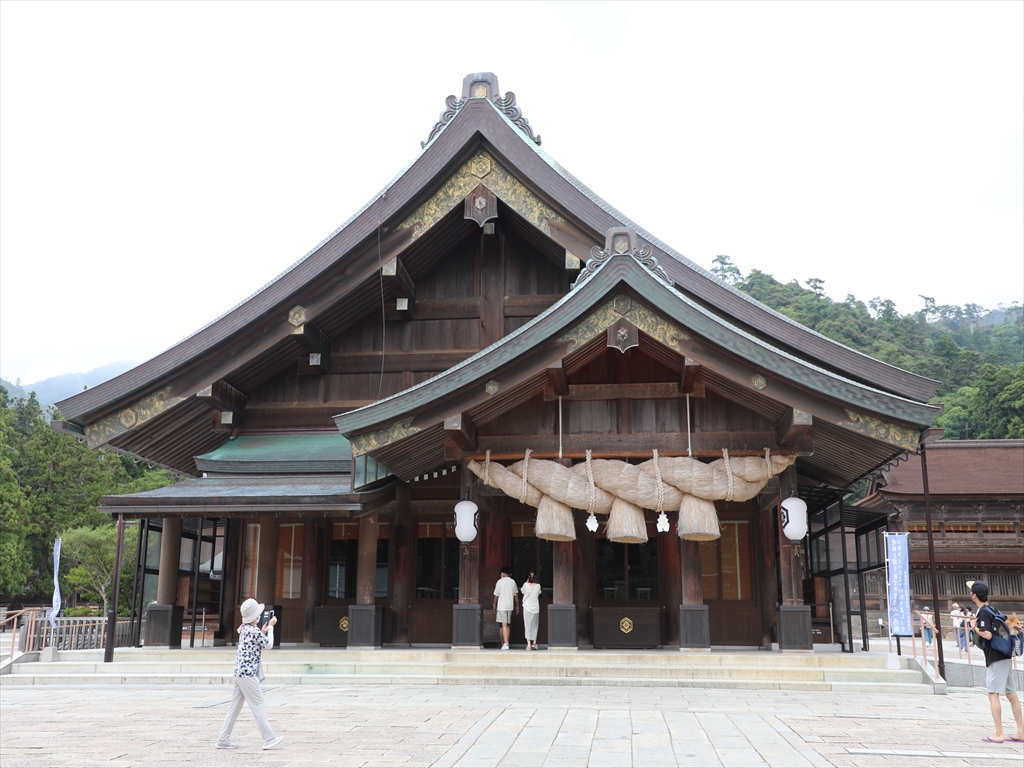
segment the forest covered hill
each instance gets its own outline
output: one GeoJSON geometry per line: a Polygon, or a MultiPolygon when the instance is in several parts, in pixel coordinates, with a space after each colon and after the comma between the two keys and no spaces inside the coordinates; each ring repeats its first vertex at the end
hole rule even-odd
{"type": "Polygon", "coordinates": [[[834,301],[824,293],[824,280],[807,278],[805,288],[795,280],[784,284],[756,268],[745,276],[728,256],[718,256],[711,271],[718,277],[779,312],[833,340],[888,363],[941,382],[931,402],[946,405],[935,425],[946,429],[945,439],[1024,438],[1024,310],[1018,302],[988,310],[976,304],[937,305],[933,298],[922,296],[922,309],[901,316],[892,301],[878,296],[865,302],[849,294],[844,301],[834,301]]]}

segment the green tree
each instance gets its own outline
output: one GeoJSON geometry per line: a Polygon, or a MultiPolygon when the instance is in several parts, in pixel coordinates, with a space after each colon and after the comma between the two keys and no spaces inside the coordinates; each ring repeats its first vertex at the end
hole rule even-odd
{"type": "MultiPolygon", "coordinates": [[[[66,530],[61,533],[61,561],[68,566],[66,584],[85,598],[102,602],[103,615],[107,614],[114,595],[114,584],[116,576],[116,526],[108,521],[96,527],[79,527],[66,530]]],[[[122,550],[122,583],[119,604],[119,611],[129,608],[131,595],[125,584],[125,576],[134,572],[136,548],[137,527],[125,526],[122,550]]]]}
{"type": "Polygon", "coordinates": [[[732,264],[730,256],[724,255],[717,255],[713,261],[711,273],[724,282],[731,284],[735,284],[740,280],[742,276],[739,268],[732,264]]]}

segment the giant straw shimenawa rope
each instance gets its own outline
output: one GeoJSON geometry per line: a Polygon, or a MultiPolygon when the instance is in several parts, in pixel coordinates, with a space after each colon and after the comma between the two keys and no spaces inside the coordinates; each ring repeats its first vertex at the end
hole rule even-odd
{"type": "Polygon", "coordinates": [[[731,457],[723,449],[723,458],[707,463],[688,457],[656,457],[637,465],[617,460],[590,460],[567,468],[558,462],[527,458],[508,467],[487,461],[483,464],[471,460],[467,466],[487,484],[524,503],[538,508],[537,537],[558,540],[576,539],[571,507],[609,516],[607,535],[612,540],[636,543],[648,540],[642,509],[679,509],[680,515],[677,530],[681,538],[700,541],[718,538],[720,532],[713,501],[746,501],[756,496],[769,479],[795,463],[795,456],[773,456],[767,450],[764,457],[731,457]]]}

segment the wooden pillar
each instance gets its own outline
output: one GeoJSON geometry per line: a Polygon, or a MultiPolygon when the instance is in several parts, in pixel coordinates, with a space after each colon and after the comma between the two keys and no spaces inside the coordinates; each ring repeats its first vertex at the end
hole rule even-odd
{"type": "Polygon", "coordinates": [[[573,601],[576,608],[577,634],[577,644],[582,646],[591,644],[590,620],[594,586],[593,584],[595,540],[594,535],[585,527],[586,513],[574,515],[577,537],[573,549],[573,601]]]}
{"type": "Polygon", "coordinates": [[[304,588],[303,592],[305,619],[303,641],[307,643],[313,643],[315,611],[323,602],[323,587],[326,580],[323,573],[325,533],[325,519],[307,519],[304,526],[303,559],[303,576],[304,588]]]}
{"type": "Polygon", "coordinates": [[[377,513],[370,513],[359,518],[358,562],[357,567],[356,600],[357,605],[374,605],[376,600],[376,559],[378,535],[379,531],[378,518],[377,513]]]}
{"type": "MultiPolygon", "coordinates": [[[[802,548],[799,543],[791,543],[782,530],[781,515],[778,515],[777,526],[782,594],[782,604],[779,609],[778,620],[778,643],[781,651],[811,651],[813,647],[812,625],[810,608],[804,605],[803,594],[803,567],[802,548]]],[[[796,468],[791,466],[779,475],[780,485],[780,501],[798,494],[796,468]]]]}
{"type": "MultiPolygon", "coordinates": [[[[480,603],[481,563],[481,543],[487,534],[483,522],[485,515],[481,514],[478,505],[477,520],[478,531],[473,541],[468,543],[456,542],[459,549],[459,587],[457,604],[453,607],[452,618],[452,648],[478,649],[483,647],[483,634],[482,607],[480,603]]],[[[469,499],[470,486],[474,476],[467,466],[468,461],[463,459],[460,473],[460,499],[469,499]]]]}
{"type": "Polygon", "coordinates": [[[278,550],[279,527],[277,518],[271,515],[259,517],[259,540],[257,556],[257,571],[255,593],[255,599],[268,605],[274,605],[276,600],[277,554],[278,550]]]}
{"type": "MultiPolygon", "coordinates": [[[[480,555],[481,541],[484,535],[483,530],[479,530],[476,537],[469,545],[460,543],[459,587],[458,604],[463,605],[480,605],[480,555]]],[[[476,476],[467,468],[468,460],[463,459],[460,473],[461,489],[460,498],[468,498],[469,485],[476,476]]],[[[480,521],[482,517],[478,512],[478,526],[482,527],[480,521]]]]}
{"type": "Polygon", "coordinates": [[[181,542],[182,518],[169,516],[162,519],[160,559],[157,592],[157,605],[176,605],[178,586],[178,578],[181,542]]]}
{"type": "Polygon", "coordinates": [[[391,643],[398,645],[408,645],[409,614],[413,585],[410,528],[410,490],[407,484],[401,484],[396,489],[395,521],[391,535],[392,599],[393,620],[391,643]]]}
{"type": "Polygon", "coordinates": [[[573,568],[575,541],[556,541],[552,543],[553,559],[553,604],[570,605],[574,604],[573,573],[573,568]]]}
{"type": "Polygon", "coordinates": [[[696,651],[710,650],[710,629],[709,610],[703,600],[701,557],[699,542],[680,539],[679,547],[681,566],[681,603],[679,611],[680,633],[680,651],[696,651]]]}
{"type": "MultiPolygon", "coordinates": [[[[659,592],[662,596],[664,605],[669,608],[682,604],[681,549],[676,529],[672,528],[668,532],[658,533],[659,592]]],[[[676,610],[666,610],[664,645],[678,645],[680,635],[679,614],[676,610]]]]}
{"type": "Polygon", "coordinates": [[[762,634],[762,648],[771,649],[773,642],[777,642],[778,634],[778,615],[777,608],[779,584],[775,558],[777,534],[773,516],[773,507],[770,506],[759,511],[757,523],[758,538],[755,547],[755,560],[759,574],[762,634]]]}
{"type": "Polygon", "coordinates": [[[504,255],[504,234],[481,235],[480,256],[481,284],[481,346],[485,347],[501,339],[504,335],[505,260],[504,255]]]}
{"type": "MultiPolygon", "coordinates": [[[[802,588],[803,570],[802,556],[799,546],[795,546],[783,533],[781,525],[781,515],[777,521],[780,558],[780,569],[782,581],[782,591],[783,605],[804,605],[802,588]]],[[[780,475],[780,500],[795,496],[798,492],[796,469],[791,466],[780,475]]]]}

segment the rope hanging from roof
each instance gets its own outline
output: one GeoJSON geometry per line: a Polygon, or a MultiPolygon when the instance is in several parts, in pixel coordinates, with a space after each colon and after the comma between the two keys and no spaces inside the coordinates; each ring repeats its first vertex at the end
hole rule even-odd
{"type": "Polygon", "coordinates": [[[575,540],[575,530],[571,508],[609,515],[606,534],[610,540],[639,544],[648,540],[642,509],[661,510],[671,508],[680,510],[677,532],[680,538],[699,541],[718,538],[720,534],[714,501],[746,501],[756,496],[769,479],[794,463],[795,456],[775,456],[766,451],[764,457],[731,457],[723,449],[723,457],[706,464],[694,458],[657,456],[636,466],[620,460],[592,459],[588,450],[586,462],[567,467],[555,461],[531,459],[528,451],[524,460],[506,467],[487,458],[483,464],[471,460],[467,467],[487,484],[526,504],[538,508],[536,536],[552,540],[575,540]]]}

